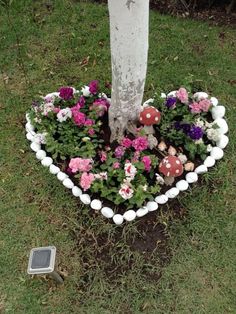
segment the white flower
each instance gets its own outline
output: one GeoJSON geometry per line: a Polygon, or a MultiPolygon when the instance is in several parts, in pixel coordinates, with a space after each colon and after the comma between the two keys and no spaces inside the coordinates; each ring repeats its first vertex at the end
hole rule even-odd
{"type": "Polygon", "coordinates": [[[203,119],[202,121],[199,117],[195,122],[195,125],[202,128],[203,129],[205,129],[205,123],[203,119]]]}
{"type": "Polygon", "coordinates": [[[187,162],[187,156],[183,154],[179,154],[178,157],[183,165],[184,164],[187,162]]]}
{"type": "Polygon", "coordinates": [[[157,173],[154,175],[156,176],[156,180],[158,184],[163,185],[165,182],[162,176],[161,176],[157,173]]]}
{"type": "Polygon", "coordinates": [[[34,120],[35,122],[40,124],[42,122],[41,118],[37,117],[35,117],[34,120]]]}
{"type": "Polygon", "coordinates": [[[167,97],[165,93],[161,93],[161,96],[159,96],[163,99],[165,99],[167,97]]]}
{"type": "Polygon", "coordinates": [[[98,174],[94,174],[95,179],[103,180],[107,180],[108,176],[107,177],[107,172],[101,172],[98,174]]]}
{"type": "Polygon", "coordinates": [[[195,143],[196,145],[204,143],[203,142],[202,137],[201,139],[195,141],[195,143]]]}
{"type": "Polygon", "coordinates": [[[54,103],[54,102],[56,98],[60,98],[59,95],[61,93],[57,92],[55,92],[47,94],[45,97],[41,97],[46,101],[44,102],[50,103],[48,102],[54,103]]]}
{"type": "Polygon", "coordinates": [[[89,86],[85,86],[81,89],[83,96],[87,97],[91,96],[90,89],[89,91],[89,86]]]}
{"type": "Polygon", "coordinates": [[[49,103],[45,103],[41,106],[43,107],[41,108],[43,112],[41,113],[45,116],[47,116],[50,111],[51,113],[54,109],[54,106],[52,102],[47,102],[49,103]]]}
{"type": "Polygon", "coordinates": [[[72,113],[70,108],[67,107],[67,108],[60,110],[57,114],[57,119],[59,122],[63,122],[67,120],[67,119],[72,117],[72,113]]]}
{"type": "Polygon", "coordinates": [[[207,152],[211,152],[213,147],[212,146],[210,143],[208,146],[207,144],[207,152]]]}
{"type": "Polygon", "coordinates": [[[143,187],[143,191],[147,191],[148,186],[147,185],[146,183],[143,187]]]}
{"type": "Polygon", "coordinates": [[[206,128],[212,128],[213,124],[214,123],[210,123],[206,121],[205,120],[205,124],[206,128]]]}
{"type": "Polygon", "coordinates": [[[125,168],[125,174],[127,178],[128,176],[131,180],[134,179],[135,176],[137,171],[136,167],[129,162],[128,161],[125,165],[124,170],[125,168]]]}
{"type": "Polygon", "coordinates": [[[134,192],[132,188],[128,185],[125,183],[123,184],[122,184],[120,189],[119,192],[120,196],[124,199],[126,200],[131,198],[132,197],[134,192]]]}
{"type": "Polygon", "coordinates": [[[220,129],[216,129],[210,128],[211,129],[207,129],[206,134],[207,132],[207,137],[208,139],[216,142],[217,141],[220,139],[221,134],[219,130],[220,129]]]}
{"type": "Polygon", "coordinates": [[[43,133],[37,133],[34,137],[34,142],[40,144],[46,144],[46,137],[47,133],[45,132],[43,133]]]}

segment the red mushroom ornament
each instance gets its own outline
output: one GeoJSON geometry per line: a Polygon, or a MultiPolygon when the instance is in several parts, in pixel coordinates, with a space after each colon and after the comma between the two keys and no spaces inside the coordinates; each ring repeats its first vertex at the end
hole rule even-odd
{"type": "Polygon", "coordinates": [[[183,171],[183,166],[180,159],[178,157],[169,155],[164,158],[159,165],[159,172],[165,175],[164,181],[165,180],[166,185],[170,185],[174,182],[174,178],[179,176],[182,175],[183,171]]]}
{"type": "Polygon", "coordinates": [[[152,106],[148,106],[143,109],[143,111],[141,111],[139,119],[140,123],[146,126],[151,126],[160,122],[161,114],[159,111],[159,110],[152,106]]]}

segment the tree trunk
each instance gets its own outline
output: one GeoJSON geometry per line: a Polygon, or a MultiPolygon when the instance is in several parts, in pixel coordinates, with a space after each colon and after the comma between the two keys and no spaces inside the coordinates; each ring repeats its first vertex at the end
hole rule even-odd
{"type": "Polygon", "coordinates": [[[112,85],[111,106],[109,110],[109,124],[111,131],[111,142],[115,140],[119,141],[123,136],[125,131],[134,129],[135,122],[137,122],[138,115],[140,111],[142,102],[147,68],[148,44],[149,16],[149,0],[108,0],[110,20],[110,34],[111,50],[112,72],[112,85]]]}

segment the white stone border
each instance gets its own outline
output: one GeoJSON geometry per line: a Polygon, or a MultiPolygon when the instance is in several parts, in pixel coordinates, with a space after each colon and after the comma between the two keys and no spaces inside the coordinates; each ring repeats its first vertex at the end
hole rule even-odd
{"type": "MultiPolygon", "coordinates": [[[[27,122],[25,126],[27,132],[26,137],[31,143],[30,147],[36,154],[36,158],[41,161],[42,165],[49,168],[49,173],[56,175],[58,180],[67,188],[71,190],[73,195],[78,198],[79,197],[81,202],[86,205],[90,205],[90,207],[96,211],[101,211],[102,215],[107,218],[112,218],[116,225],[120,225],[125,221],[131,222],[137,217],[143,217],[149,212],[157,210],[159,206],[167,203],[169,199],[172,199],[178,196],[181,191],[186,191],[189,187],[190,184],[197,182],[199,174],[207,173],[208,169],[214,166],[216,161],[222,159],[224,154],[223,150],[227,145],[230,139],[225,135],[228,131],[228,126],[226,120],[223,118],[225,114],[225,106],[218,106],[218,101],[214,96],[211,99],[213,106],[211,113],[213,120],[217,123],[220,128],[221,138],[212,149],[208,157],[204,160],[203,164],[199,166],[192,172],[188,172],[185,177],[185,180],[181,180],[176,183],[175,187],[170,188],[165,194],[157,195],[154,201],[150,201],[144,206],[135,211],[136,210],[128,210],[123,215],[119,214],[115,214],[111,208],[102,206],[102,202],[100,200],[96,199],[91,200],[90,194],[83,194],[81,189],[74,184],[67,174],[61,171],[59,167],[55,166],[51,157],[48,157],[45,151],[41,149],[41,145],[34,141],[37,134],[29,119],[29,114],[26,114],[26,118],[27,122]]],[[[145,103],[152,101],[150,100],[145,103]]]]}

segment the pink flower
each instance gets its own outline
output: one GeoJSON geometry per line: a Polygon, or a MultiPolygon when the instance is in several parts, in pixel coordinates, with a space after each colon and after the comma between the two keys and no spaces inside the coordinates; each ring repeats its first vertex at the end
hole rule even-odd
{"type": "Polygon", "coordinates": [[[96,111],[98,115],[99,116],[103,116],[108,109],[110,105],[108,101],[107,100],[103,98],[98,98],[100,99],[96,99],[93,103],[92,108],[91,106],[92,110],[94,108],[96,111]]]}
{"type": "Polygon", "coordinates": [[[132,145],[132,140],[128,139],[130,138],[124,137],[121,142],[121,145],[127,148],[130,148],[132,145]]]}
{"type": "Polygon", "coordinates": [[[113,165],[113,169],[119,169],[120,167],[120,163],[118,162],[114,162],[113,165]]]}
{"type": "Polygon", "coordinates": [[[69,87],[61,87],[59,90],[59,95],[62,99],[67,100],[69,100],[73,98],[73,88],[69,87]]]}
{"type": "Polygon", "coordinates": [[[94,80],[90,82],[89,85],[89,90],[92,94],[96,94],[98,91],[98,81],[96,80],[94,80]]]}
{"type": "Polygon", "coordinates": [[[71,110],[73,119],[76,125],[81,126],[85,124],[86,119],[86,115],[78,110],[76,107],[77,106],[71,108],[71,110]]]}
{"type": "Polygon", "coordinates": [[[94,174],[94,178],[97,179],[102,180],[100,181],[107,180],[108,176],[107,177],[107,172],[101,172],[97,174],[94,174]]]}
{"type": "Polygon", "coordinates": [[[125,153],[125,148],[121,146],[118,146],[115,150],[115,157],[118,158],[122,158],[125,153]]]}
{"type": "Polygon", "coordinates": [[[149,172],[151,168],[151,158],[148,156],[144,156],[142,159],[143,164],[144,162],[145,170],[149,172]]]}
{"type": "Polygon", "coordinates": [[[204,99],[200,101],[199,104],[201,106],[201,110],[204,112],[208,112],[208,111],[211,106],[211,101],[207,99],[204,99]]]}
{"type": "Polygon", "coordinates": [[[89,135],[91,136],[95,134],[95,133],[94,129],[89,129],[88,132],[89,135]]]}
{"type": "Polygon", "coordinates": [[[87,172],[91,170],[92,168],[92,164],[91,166],[92,160],[93,159],[84,159],[77,157],[78,158],[73,158],[70,160],[69,167],[72,171],[74,173],[79,172],[77,171],[87,172]]]}
{"type": "Polygon", "coordinates": [[[137,137],[134,141],[133,139],[132,145],[135,150],[140,152],[141,151],[142,151],[148,148],[148,141],[146,137],[140,136],[141,137],[137,137]]]}
{"type": "Polygon", "coordinates": [[[187,104],[188,102],[188,93],[186,89],[185,88],[181,88],[176,92],[176,96],[182,103],[187,104]]]}
{"type": "Polygon", "coordinates": [[[202,108],[201,109],[201,105],[199,103],[195,102],[194,102],[189,106],[191,109],[191,113],[200,113],[202,108]]]}
{"type": "Polygon", "coordinates": [[[131,198],[133,196],[133,192],[134,192],[131,187],[128,184],[124,183],[121,186],[121,187],[119,191],[120,196],[124,199],[126,200],[131,198]]]}
{"type": "Polygon", "coordinates": [[[100,160],[101,162],[105,162],[107,160],[107,156],[106,152],[102,151],[100,153],[100,160]]]}
{"type": "Polygon", "coordinates": [[[84,191],[88,190],[91,186],[92,183],[95,179],[93,174],[91,173],[83,172],[80,179],[80,185],[83,189],[84,191]]]}
{"type": "Polygon", "coordinates": [[[79,100],[76,105],[76,106],[80,107],[78,109],[82,108],[83,106],[84,108],[85,103],[85,99],[82,95],[79,99],[79,100]]]}
{"type": "Polygon", "coordinates": [[[137,151],[134,153],[134,157],[132,159],[133,164],[134,162],[138,162],[139,161],[140,153],[141,152],[137,151]]]}
{"type": "Polygon", "coordinates": [[[132,180],[133,180],[137,172],[137,171],[136,167],[129,162],[126,162],[124,169],[125,169],[125,173],[126,177],[128,177],[132,180]]]}
{"type": "Polygon", "coordinates": [[[54,107],[53,112],[55,113],[59,113],[60,109],[61,111],[60,107],[54,107]]]}
{"type": "Polygon", "coordinates": [[[84,125],[88,126],[92,126],[94,124],[94,120],[90,119],[87,119],[84,124],[84,125]]]}

